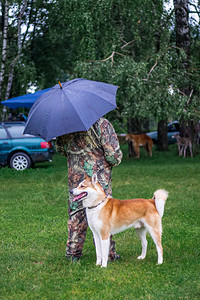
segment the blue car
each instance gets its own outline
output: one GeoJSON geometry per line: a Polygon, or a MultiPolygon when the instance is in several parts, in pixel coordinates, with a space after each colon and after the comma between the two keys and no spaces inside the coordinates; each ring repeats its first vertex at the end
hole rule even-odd
{"type": "Polygon", "coordinates": [[[0,122],[0,165],[3,166],[9,165],[8,166],[17,170],[24,170],[30,168],[34,163],[38,162],[51,161],[54,153],[54,148],[51,142],[46,142],[42,139],[28,134],[22,135],[25,127],[25,122],[0,122]]]}
{"type": "MultiPolygon", "coordinates": [[[[179,134],[179,123],[178,121],[174,121],[172,122],[167,125],[167,130],[168,142],[169,144],[176,143],[176,139],[171,137],[175,135],[175,134],[179,134]]],[[[158,136],[157,131],[152,132],[146,133],[147,135],[151,137],[155,145],[156,144],[158,143],[158,136]]]]}

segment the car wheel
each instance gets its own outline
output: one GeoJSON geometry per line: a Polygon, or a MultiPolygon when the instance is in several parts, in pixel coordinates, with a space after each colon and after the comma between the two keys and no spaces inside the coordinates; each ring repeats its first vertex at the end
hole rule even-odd
{"type": "Polygon", "coordinates": [[[12,156],[9,163],[10,167],[15,169],[19,171],[20,170],[24,170],[30,168],[31,164],[31,160],[29,156],[26,154],[22,152],[18,152],[13,155],[12,156]]]}

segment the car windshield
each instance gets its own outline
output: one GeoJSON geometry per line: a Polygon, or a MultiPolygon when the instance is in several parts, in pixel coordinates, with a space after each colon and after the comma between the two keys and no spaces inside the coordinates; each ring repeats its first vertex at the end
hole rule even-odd
{"type": "Polygon", "coordinates": [[[179,124],[177,123],[172,124],[168,125],[168,132],[172,132],[179,131],[179,124]]]}
{"type": "Polygon", "coordinates": [[[25,126],[23,125],[19,125],[15,126],[11,125],[7,125],[6,127],[9,131],[13,139],[14,138],[30,137],[34,137],[31,135],[27,134],[23,134],[25,126]]]}

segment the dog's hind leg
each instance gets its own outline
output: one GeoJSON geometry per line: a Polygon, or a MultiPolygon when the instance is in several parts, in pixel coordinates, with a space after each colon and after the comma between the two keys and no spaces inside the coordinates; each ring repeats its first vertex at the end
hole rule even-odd
{"type": "Polygon", "coordinates": [[[100,236],[98,235],[99,234],[93,231],[93,235],[95,244],[96,252],[96,265],[101,265],[102,261],[102,256],[101,243],[100,236]]]}
{"type": "Polygon", "coordinates": [[[102,259],[102,267],[107,267],[108,257],[109,253],[110,241],[110,237],[109,235],[108,239],[103,240],[101,237],[101,243],[102,259]]]}
{"type": "Polygon", "coordinates": [[[161,221],[160,221],[158,226],[151,226],[151,225],[146,223],[145,225],[153,240],[156,246],[158,257],[158,264],[162,264],[163,262],[163,250],[162,246],[161,241],[162,228],[161,221]]]}
{"type": "Polygon", "coordinates": [[[141,241],[142,248],[142,252],[140,256],[136,257],[139,259],[144,259],[146,257],[147,247],[146,232],[147,231],[146,228],[142,227],[143,228],[138,228],[137,227],[136,232],[141,241]]]}

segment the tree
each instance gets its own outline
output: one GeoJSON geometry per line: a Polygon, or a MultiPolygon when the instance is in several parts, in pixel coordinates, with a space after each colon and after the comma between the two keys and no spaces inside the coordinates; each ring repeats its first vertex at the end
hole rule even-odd
{"type": "MultiPolygon", "coordinates": [[[[181,70],[185,71],[185,76],[180,87],[181,93],[188,99],[185,103],[184,110],[180,120],[181,120],[180,132],[181,136],[186,136],[190,137],[193,143],[194,147],[196,143],[196,133],[197,135],[196,129],[199,122],[199,115],[197,119],[194,113],[191,112],[194,107],[194,111],[199,110],[197,104],[200,101],[196,101],[199,96],[199,89],[195,84],[196,80],[193,75],[197,72],[193,72],[194,66],[193,60],[191,57],[191,40],[190,36],[189,15],[189,0],[174,0],[174,4],[176,25],[176,44],[178,49],[178,53],[180,53],[180,49],[184,50],[185,55],[182,61],[181,70]]],[[[196,77],[199,79],[199,73],[196,77]]]]}
{"type": "MultiPolygon", "coordinates": [[[[184,113],[190,119],[193,110],[197,114],[199,88],[197,84],[199,77],[197,69],[199,65],[199,31],[193,26],[192,33],[196,43],[191,44],[189,68],[182,68],[187,57],[185,50],[178,45],[173,31],[174,26],[173,11],[169,14],[164,8],[164,0],[151,1],[129,0],[103,0],[99,1],[87,0],[80,1],[76,0],[49,1],[39,0],[27,2],[27,7],[23,10],[26,1],[14,1],[11,7],[15,8],[8,26],[8,40],[4,79],[1,92],[6,96],[6,88],[8,83],[9,71],[15,58],[20,57],[14,65],[13,82],[10,95],[15,96],[26,93],[29,85],[33,84],[38,88],[46,88],[56,84],[58,80],[64,81],[76,77],[83,77],[94,80],[99,80],[115,84],[120,86],[117,95],[119,110],[111,112],[109,116],[117,128],[127,133],[127,123],[129,131],[144,131],[148,129],[144,126],[150,118],[162,125],[160,149],[167,149],[166,138],[166,123],[169,118],[178,118],[184,113]],[[188,96],[181,87],[186,85],[190,81],[190,92],[188,96]],[[20,34],[19,26],[25,25],[26,30],[20,34]],[[16,11],[24,11],[22,19],[16,11]]],[[[4,16],[6,10],[2,10],[4,16]]]]}
{"type": "MultiPolygon", "coordinates": [[[[124,116],[131,120],[131,123],[138,126],[139,130],[142,129],[136,120],[144,120],[152,116],[157,118],[158,122],[164,117],[168,118],[169,105],[162,105],[168,101],[166,100],[170,97],[168,91],[170,84],[174,83],[173,77],[170,75],[171,69],[171,57],[166,55],[163,63],[159,57],[163,57],[163,52],[167,52],[169,46],[167,43],[170,37],[167,25],[168,15],[164,13],[162,0],[153,4],[145,1],[145,10],[138,1],[138,3],[129,2],[129,11],[126,3],[122,3],[114,10],[117,15],[113,18],[120,20],[119,27],[110,28],[110,36],[116,36],[115,47],[108,41],[104,41],[104,49],[110,49],[110,53],[105,57],[88,62],[78,62],[76,69],[78,76],[83,76],[96,80],[101,78],[110,82],[120,85],[119,98],[119,106],[124,116]],[[157,89],[158,85],[160,86],[159,93],[154,94],[154,98],[150,96],[147,97],[148,93],[153,95],[153,91],[157,89]],[[160,105],[159,110],[155,110],[154,100],[160,105]],[[157,113],[161,108],[163,112],[163,115],[157,113]],[[156,15],[156,25],[153,21],[156,15]]],[[[128,129],[134,131],[133,127],[128,129]]]]}
{"type": "MultiPolygon", "coordinates": [[[[158,129],[160,137],[159,149],[164,150],[168,149],[166,129],[166,125],[169,118],[174,118],[179,119],[187,107],[187,115],[191,118],[191,111],[197,111],[198,106],[192,94],[193,101],[191,102],[190,94],[188,95],[180,88],[181,84],[187,85],[188,77],[194,84],[195,72],[198,79],[197,72],[191,71],[188,75],[187,68],[183,68],[183,62],[186,62],[187,57],[184,49],[181,49],[179,44],[176,45],[172,29],[173,13],[168,14],[163,8],[163,1],[157,2],[153,3],[143,3],[145,9],[141,8],[140,3],[128,3],[129,9],[128,11],[124,2],[117,6],[115,2],[115,11],[116,15],[111,17],[120,20],[118,23],[119,27],[111,28],[110,36],[117,38],[113,47],[109,41],[104,40],[104,49],[111,50],[101,58],[100,57],[88,62],[83,53],[81,61],[78,61],[75,74],[97,80],[104,80],[120,85],[120,89],[118,93],[118,101],[121,113],[128,119],[143,120],[147,117],[152,117],[156,119],[159,125],[158,129]],[[128,15],[129,10],[131,17],[128,15]],[[156,20],[154,23],[153,18],[156,20]]],[[[93,30],[95,20],[90,21],[91,23],[89,28],[93,30]]],[[[97,45],[92,53],[98,54],[97,45]]],[[[87,49],[87,40],[83,40],[86,44],[84,49],[87,49]]],[[[98,42],[102,39],[99,37],[98,42]]]]}
{"type": "Polygon", "coordinates": [[[0,99],[2,95],[2,88],[4,79],[5,69],[6,60],[7,54],[7,45],[8,27],[8,11],[9,7],[8,4],[8,0],[5,0],[5,3],[3,7],[2,8],[3,13],[2,18],[2,25],[3,23],[2,30],[3,34],[2,45],[1,64],[0,75],[0,99]]]}
{"type": "MultiPolygon", "coordinates": [[[[28,73],[29,67],[25,63],[25,59],[23,56],[23,47],[26,40],[26,36],[28,32],[29,26],[26,25],[27,29],[25,34],[22,35],[21,29],[23,25],[25,25],[28,17],[27,6],[27,0],[15,2],[12,2],[8,0],[4,0],[2,3],[2,17],[1,15],[2,23],[2,28],[3,36],[0,55],[1,59],[0,84],[0,94],[1,100],[8,99],[12,95],[16,95],[13,88],[13,84],[14,74],[19,70],[24,70],[23,79],[24,81],[21,82],[21,88],[23,85],[26,92],[28,82],[32,76],[29,71],[28,73]],[[27,74],[26,82],[24,79],[24,74],[27,74]]],[[[18,83],[18,88],[17,92],[20,93],[19,85],[20,77],[19,75],[17,79],[18,83]]]]}

